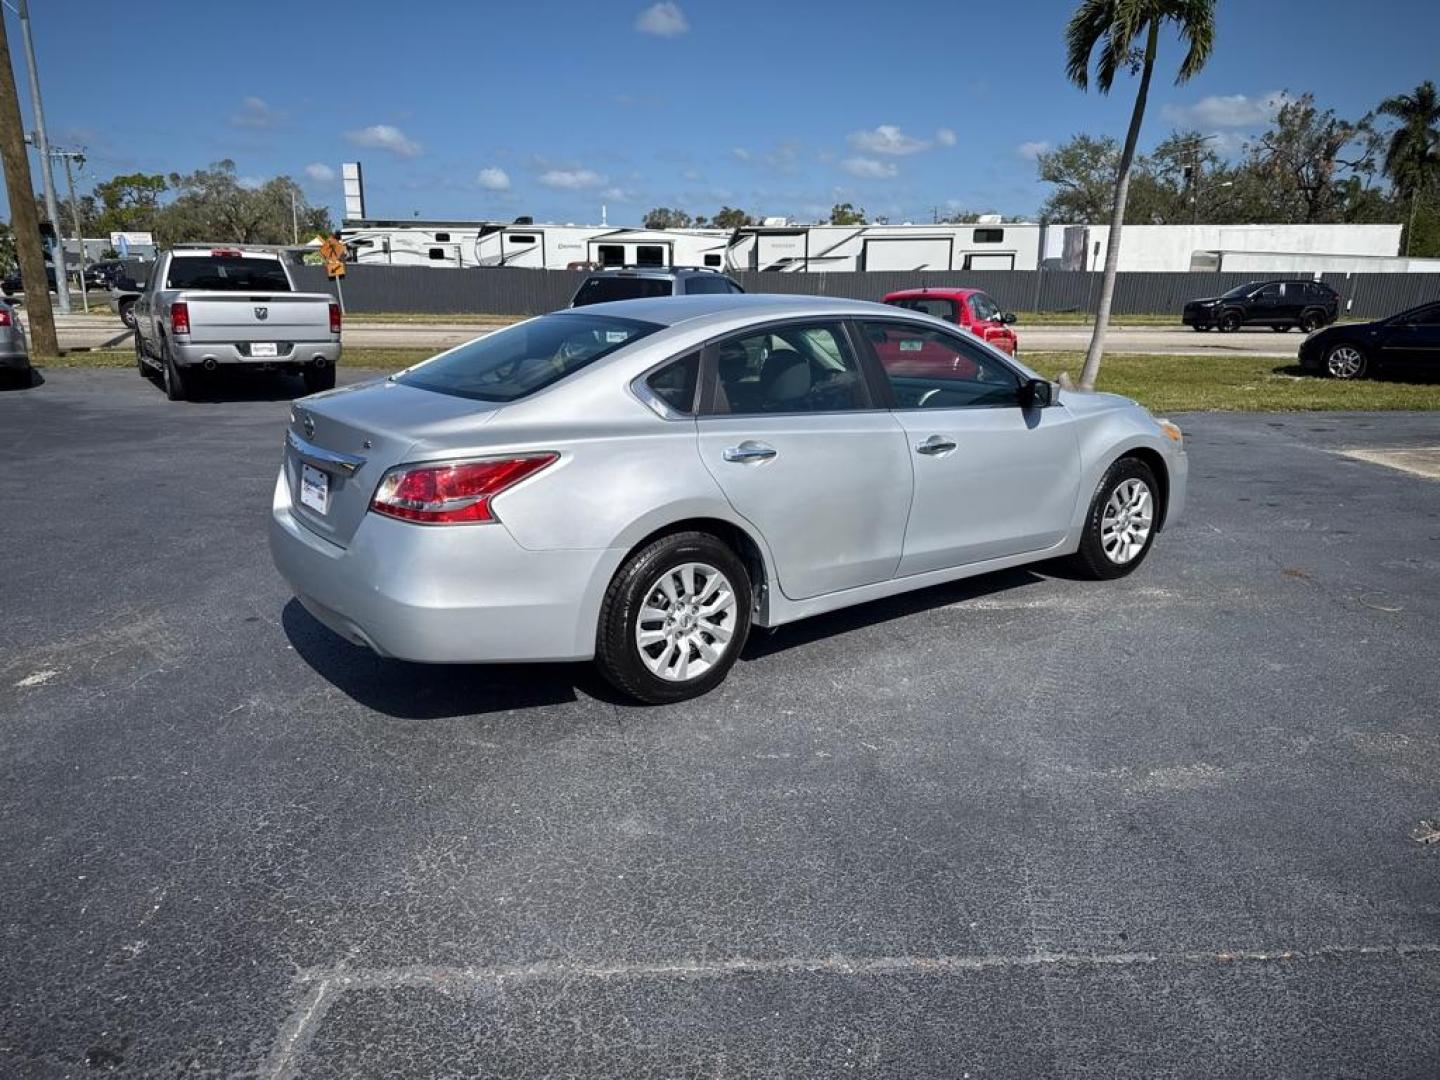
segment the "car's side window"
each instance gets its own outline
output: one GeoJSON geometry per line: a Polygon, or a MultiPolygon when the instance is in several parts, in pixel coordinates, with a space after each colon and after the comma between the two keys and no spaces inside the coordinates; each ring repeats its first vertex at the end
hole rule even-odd
{"type": "Polygon", "coordinates": [[[998,308],[986,294],[980,293],[974,293],[970,298],[971,307],[974,318],[979,321],[994,321],[998,319],[1000,312],[998,308]]]}
{"type": "Polygon", "coordinates": [[[1007,365],[981,346],[940,331],[891,322],[861,322],[862,333],[870,343],[893,390],[898,409],[1018,406],[1021,402],[1021,380],[1007,365]]]}
{"type": "Polygon", "coordinates": [[[1262,288],[1256,295],[1256,299],[1267,300],[1278,299],[1282,294],[1283,286],[1276,284],[1271,284],[1262,288]]]}
{"type": "Polygon", "coordinates": [[[1416,312],[1411,320],[1415,325],[1432,326],[1440,325],[1440,305],[1431,305],[1416,312]]]}
{"type": "Polygon", "coordinates": [[[870,401],[864,376],[838,322],[788,324],[721,341],[715,347],[716,384],[712,411],[720,416],[840,411],[870,408],[870,401]]]}
{"type": "Polygon", "coordinates": [[[698,353],[693,353],[667,365],[650,375],[645,384],[655,396],[677,412],[689,415],[694,413],[700,359],[698,353]]]}

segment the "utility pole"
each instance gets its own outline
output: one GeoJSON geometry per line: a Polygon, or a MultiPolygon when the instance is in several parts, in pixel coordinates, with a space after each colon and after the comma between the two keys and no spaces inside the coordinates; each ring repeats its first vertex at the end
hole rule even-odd
{"type": "MultiPolygon", "coordinates": [[[[30,325],[30,349],[33,357],[53,358],[59,355],[53,312],[51,307],[30,169],[4,17],[0,11],[0,161],[3,165],[15,242],[30,325]]],[[[57,273],[57,285],[63,286],[63,276],[57,273]]]]}
{"type": "Polygon", "coordinates": [[[72,161],[78,161],[83,168],[84,160],[83,151],[67,151],[56,149],[52,151],[53,156],[64,160],[71,211],[79,247],[79,269],[80,287],[83,309],[88,315],[88,297],[84,277],[87,262],[84,243],[83,226],[73,180],[72,161]]]}
{"type": "Polygon", "coordinates": [[[298,247],[298,219],[296,205],[296,193],[293,186],[290,193],[290,198],[292,206],[292,244],[298,247]]]}
{"type": "MultiPolygon", "coordinates": [[[[35,125],[34,142],[40,154],[42,179],[47,214],[58,238],[60,231],[60,221],[51,166],[49,145],[46,130],[28,8],[28,0],[18,0],[18,11],[27,61],[32,108],[35,125]]],[[[57,299],[60,312],[69,314],[70,309],[69,292],[67,288],[57,288],[57,299]]],[[[57,269],[57,287],[63,277],[65,263],[62,246],[57,269]]]]}

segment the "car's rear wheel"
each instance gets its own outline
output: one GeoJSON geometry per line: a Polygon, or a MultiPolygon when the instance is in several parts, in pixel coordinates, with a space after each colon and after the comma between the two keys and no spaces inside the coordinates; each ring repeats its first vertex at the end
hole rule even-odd
{"type": "Polygon", "coordinates": [[[1359,347],[1347,342],[1343,342],[1334,346],[1326,353],[1325,366],[1327,374],[1334,378],[1347,380],[1361,378],[1365,374],[1368,364],[1366,355],[1359,347]]]}
{"type": "Polygon", "coordinates": [[[1217,324],[1220,331],[1228,333],[1239,331],[1243,321],[1241,315],[1235,311],[1228,311],[1222,314],[1217,324]]]}
{"type": "Polygon", "coordinates": [[[596,663],[604,677],[620,691],[643,702],[656,704],[684,700],[708,692],[722,681],[745,644],[751,620],[751,582],[743,561],[724,543],[709,533],[686,532],[664,536],[631,555],[612,580],[603,602],[597,630],[596,663]]]}
{"type": "Polygon", "coordinates": [[[1301,330],[1306,333],[1311,333],[1321,328],[1325,323],[1325,317],[1319,312],[1307,312],[1302,317],[1299,324],[1301,330]]]}
{"type": "Polygon", "coordinates": [[[1145,462],[1133,457],[1125,457],[1112,464],[1100,482],[1091,503],[1079,549],[1072,560],[1073,567],[1087,578],[1112,579],[1129,574],[1143,561],[1152,545],[1158,521],[1158,485],[1152,470],[1145,462]]]}
{"type": "Polygon", "coordinates": [[[171,401],[186,401],[188,389],[186,376],[175,362],[167,340],[163,336],[160,340],[160,355],[162,383],[167,399],[171,401]]]}

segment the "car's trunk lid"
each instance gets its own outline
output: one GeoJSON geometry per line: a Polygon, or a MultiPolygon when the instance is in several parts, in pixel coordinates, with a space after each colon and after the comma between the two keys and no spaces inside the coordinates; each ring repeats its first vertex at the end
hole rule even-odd
{"type": "Polygon", "coordinates": [[[312,531],[338,545],[347,546],[367,511],[378,483],[388,469],[408,461],[407,452],[418,442],[441,434],[453,438],[457,428],[477,427],[490,419],[501,405],[412,388],[387,380],[353,386],[296,402],[287,434],[284,468],[294,513],[312,531]]]}

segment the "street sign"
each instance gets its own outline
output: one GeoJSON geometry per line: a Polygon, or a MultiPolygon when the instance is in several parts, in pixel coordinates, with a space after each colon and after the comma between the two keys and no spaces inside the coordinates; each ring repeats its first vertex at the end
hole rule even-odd
{"type": "Polygon", "coordinates": [[[324,262],[328,277],[333,279],[345,276],[346,270],[344,261],[345,253],[345,244],[334,236],[325,239],[320,248],[320,254],[324,262]]]}

